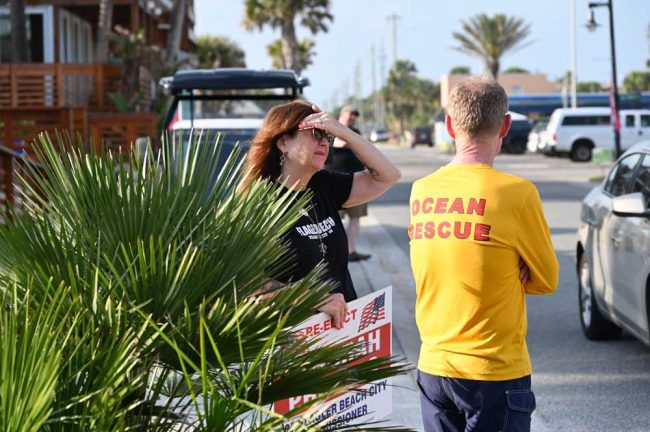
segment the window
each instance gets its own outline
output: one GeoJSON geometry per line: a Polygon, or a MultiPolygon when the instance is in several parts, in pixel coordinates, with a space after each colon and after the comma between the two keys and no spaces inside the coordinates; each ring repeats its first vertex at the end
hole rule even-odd
{"type": "Polygon", "coordinates": [[[650,206],[650,155],[646,155],[643,160],[638,171],[638,173],[632,185],[630,193],[641,192],[643,195],[647,210],[650,206]]]}
{"type": "MultiPolygon", "coordinates": [[[[650,127],[650,115],[646,114],[642,114],[640,117],[641,121],[641,127],[650,127]]],[[[646,155],[646,159],[648,158],[646,155]]]]}
{"type": "Polygon", "coordinates": [[[566,116],[561,124],[564,126],[584,126],[605,125],[609,125],[611,120],[609,115],[580,115],[578,116],[566,116]]]}
{"type": "Polygon", "coordinates": [[[626,115],[625,118],[625,126],[628,127],[634,127],[635,125],[635,119],[634,115],[626,115]]]}
{"type": "Polygon", "coordinates": [[[92,61],[92,40],[90,23],[83,20],[79,17],[63,9],[59,10],[59,61],[62,63],[87,63],[92,61]]]}
{"type": "MultiPolygon", "coordinates": [[[[32,62],[41,63],[53,62],[53,24],[52,20],[53,6],[26,6],[25,10],[26,16],[26,25],[28,49],[30,53],[30,58],[32,62]]],[[[0,63],[12,63],[11,34],[11,21],[9,8],[4,6],[0,6],[0,63]]]]}
{"type": "Polygon", "coordinates": [[[637,153],[628,156],[619,162],[620,163],[612,169],[605,186],[605,191],[614,197],[615,197],[629,193],[630,188],[629,184],[636,166],[639,161],[641,155],[637,153]]]}

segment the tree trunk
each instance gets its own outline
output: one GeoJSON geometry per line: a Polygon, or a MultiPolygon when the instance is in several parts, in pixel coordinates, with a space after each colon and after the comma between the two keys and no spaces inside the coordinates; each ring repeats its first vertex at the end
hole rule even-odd
{"type": "Polygon", "coordinates": [[[11,32],[12,63],[19,63],[30,62],[30,50],[27,38],[27,19],[25,11],[25,0],[9,0],[10,6],[11,32]]]}
{"type": "Polygon", "coordinates": [[[108,37],[111,31],[112,26],[113,8],[113,0],[101,0],[99,8],[99,14],[97,35],[96,54],[96,59],[97,63],[108,63],[108,44],[109,42],[108,37]]]}
{"type": "Polygon", "coordinates": [[[296,61],[297,53],[297,42],[293,17],[292,17],[285,20],[282,26],[282,54],[285,68],[294,70],[298,75],[300,72],[296,61]]]}
{"type": "Polygon", "coordinates": [[[171,13],[171,26],[168,34],[165,57],[168,61],[176,61],[179,55],[186,13],[186,0],[174,0],[174,6],[171,13]]]}
{"type": "Polygon", "coordinates": [[[498,77],[500,68],[500,64],[499,59],[490,59],[488,62],[487,67],[490,73],[495,80],[498,80],[498,77]]]}

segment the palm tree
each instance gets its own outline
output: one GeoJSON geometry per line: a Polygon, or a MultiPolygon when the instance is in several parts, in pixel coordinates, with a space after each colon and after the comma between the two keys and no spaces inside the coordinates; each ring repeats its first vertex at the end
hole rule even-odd
{"type": "Polygon", "coordinates": [[[196,54],[198,58],[199,68],[206,68],[245,67],[246,65],[244,52],[237,43],[224,36],[202,35],[197,38],[196,46],[197,44],[196,54]]]}
{"type": "Polygon", "coordinates": [[[333,17],[329,10],[330,0],[245,0],[245,16],[243,24],[249,30],[256,28],[261,29],[268,24],[272,29],[280,28],[281,36],[283,67],[299,72],[298,51],[298,43],[296,35],[295,22],[296,17],[300,17],[300,23],[309,29],[312,34],[328,31],[327,21],[332,21],[333,17]]]}
{"type": "Polygon", "coordinates": [[[27,21],[25,10],[25,0],[9,0],[11,24],[11,38],[12,60],[13,63],[21,63],[30,61],[30,52],[27,37],[27,29],[26,25],[27,21]]]}
{"type": "Polygon", "coordinates": [[[524,43],[530,32],[530,26],[520,17],[510,17],[503,14],[497,14],[492,17],[482,14],[478,14],[466,21],[462,21],[462,32],[453,32],[452,36],[461,44],[453,49],[482,59],[486,68],[496,80],[500,69],[500,60],[505,53],[524,47],[524,43]]]}
{"type": "MultiPolygon", "coordinates": [[[[206,144],[208,140],[163,144],[160,152],[142,151],[100,155],[74,150],[67,139],[54,144],[45,136],[36,150],[43,172],[30,167],[24,179],[26,209],[0,227],[0,346],[0,401],[0,429],[7,432],[88,430],[161,432],[165,431],[278,430],[288,417],[268,415],[267,406],[275,401],[304,394],[320,393],[317,402],[351,387],[400,373],[407,368],[384,358],[353,365],[358,356],[344,346],[319,347],[292,334],[289,330],[310,316],[332,287],[320,280],[321,268],[269,299],[261,301],[255,294],[268,277],[273,277],[290,265],[278,235],[293,224],[307,201],[260,180],[242,194],[235,190],[242,177],[237,152],[225,158],[219,145],[206,144]]],[[[309,422],[293,430],[307,431],[309,422]]]]}
{"type": "MultiPolygon", "coordinates": [[[[296,46],[296,61],[294,69],[298,75],[305,69],[313,63],[313,58],[316,54],[314,50],[315,42],[309,39],[301,39],[296,46]]],[[[282,39],[278,39],[267,46],[267,51],[272,60],[272,64],[274,68],[286,69],[287,67],[282,51],[282,39]]]]}
{"type": "Polygon", "coordinates": [[[97,63],[105,63],[108,61],[109,47],[109,37],[111,33],[113,17],[113,0],[101,0],[99,6],[99,14],[97,32],[96,53],[97,63]]]}
{"type": "Polygon", "coordinates": [[[417,82],[416,78],[417,68],[415,64],[407,60],[398,60],[394,66],[389,72],[389,76],[387,82],[385,99],[389,105],[392,116],[398,120],[400,134],[405,131],[405,117],[409,117],[409,102],[412,101],[417,93],[417,82]]]}

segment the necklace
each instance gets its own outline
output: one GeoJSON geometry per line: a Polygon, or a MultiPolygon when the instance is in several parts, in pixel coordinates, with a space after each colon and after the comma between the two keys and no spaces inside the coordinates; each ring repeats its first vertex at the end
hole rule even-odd
{"type": "MultiPolygon", "coordinates": [[[[314,220],[314,219],[319,220],[316,211],[316,203],[312,203],[311,209],[313,210],[314,216],[313,220],[308,210],[301,208],[299,211],[300,214],[307,217],[312,225],[318,229],[318,226],[314,220]]],[[[323,233],[316,231],[316,235],[319,241],[319,250],[324,262],[327,252],[327,245],[324,244],[322,240],[323,233]]]]}

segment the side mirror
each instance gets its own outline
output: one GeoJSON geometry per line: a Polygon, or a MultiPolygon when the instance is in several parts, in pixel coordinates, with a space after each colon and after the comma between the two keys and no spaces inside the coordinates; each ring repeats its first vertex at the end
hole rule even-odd
{"type": "Polygon", "coordinates": [[[638,192],[624,195],[613,198],[612,203],[612,210],[615,215],[624,217],[628,216],[639,217],[650,216],[650,211],[646,206],[645,200],[642,193],[638,192]]]}

